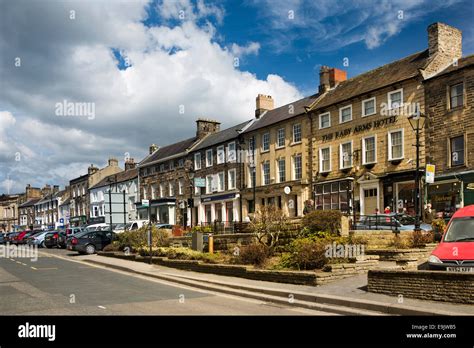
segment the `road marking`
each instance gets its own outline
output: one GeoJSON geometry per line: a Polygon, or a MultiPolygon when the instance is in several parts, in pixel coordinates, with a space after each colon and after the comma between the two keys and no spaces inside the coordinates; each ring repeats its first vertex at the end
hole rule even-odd
{"type": "Polygon", "coordinates": [[[15,260],[11,258],[9,259],[14,262],[15,262],[15,260]]]}
{"type": "Polygon", "coordinates": [[[26,263],[22,263],[20,262],[22,265],[27,266],[27,264],[26,263]]]}
{"type": "Polygon", "coordinates": [[[38,269],[32,266],[30,268],[34,270],[36,270],[38,269]]]}
{"type": "Polygon", "coordinates": [[[20,264],[22,263],[18,261],[14,261],[18,264],[20,264]]]}
{"type": "Polygon", "coordinates": [[[106,307],[99,305],[98,308],[105,309],[106,309],[106,307]]]}
{"type": "Polygon", "coordinates": [[[37,268],[37,270],[56,270],[59,268],[55,267],[50,267],[52,268],[37,268]]]}

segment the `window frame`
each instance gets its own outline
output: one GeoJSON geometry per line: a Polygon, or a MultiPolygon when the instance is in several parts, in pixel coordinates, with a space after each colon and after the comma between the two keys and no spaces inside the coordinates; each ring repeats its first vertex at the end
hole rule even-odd
{"type": "Polygon", "coordinates": [[[366,117],[368,116],[375,115],[377,112],[376,97],[372,97],[367,99],[366,99],[362,101],[362,117],[366,117]],[[374,102],[374,112],[369,114],[366,114],[365,108],[365,104],[373,100],[374,102]]]}
{"type": "Polygon", "coordinates": [[[225,146],[223,145],[219,145],[216,150],[217,156],[216,160],[216,164],[224,164],[226,159],[225,156],[226,158],[225,146]],[[220,158],[220,153],[223,154],[222,158],[220,158]]]}
{"type": "Polygon", "coordinates": [[[277,171],[278,183],[281,183],[286,182],[286,159],[285,157],[281,157],[276,160],[277,164],[277,171]],[[284,180],[282,180],[280,170],[280,161],[284,161],[284,168],[283,166],[284,171],[283,172],[284,176],[284,180]]]}
{"type": "Polygon", "coordinates": [[[388,152],[388,160],[391,161],[395,161],[404,159],[405,155],[404,151],[405,149],[404,141],[405,141],[404,133],[404,129],[402,128],[400,129],[399,129],[388,131],[388,147],[389,145],[388,152]],[[393,158],[392,147],[392,134],[395,133],[399,133],[397,132],[401,132],[402,136],[401,147],[402,145],[402,152],[401,157],[397,158],[393,158]]]}
{"type": "Polygon", "coordinates": [[[377,163],[377,134],[373,134],[375,135],[367,136],[362,138],[362,164],[365,165],[373,164],[377,163]],[[365,141],[366,139],[370,139],[373,138],[374,140],[374,161],[372,162],[367,162],[366,155],[366,145],[365,141]]]}
{"type": "Polygon", "coordinates": [[[282,127],[277,129],[276,145],[276,149],[280,149],[285,147],[286,143],[286,131],[285,127],[282,127]],[[283,131],[283,145],[279,145],[280,135],[280,131],[283,131]]]}
{"type": "Polygon", "coordinates": [[[213,165],[213,150],[212,148],[210,149],[206,149],[205,156],[205,160],[206,168],[212,167],[213,165]],[[210,152],[210,157],[209,155],[210,152]]]}
{"type": "Polygon", "coordinates": [[[228,170],[228,190],[232,190],[236,189],[237,185],[237,173],[236,168],[235,168],[228,170]],[[232,186],[231,184],[231,173],[233,173],[234,177],[234,182],[232,186]]]}
{"type": "Polygon", "coordinates": [[[298,144],[302,143],[302,138],[303,140],[302,133],[302,124],[299,122],[292,125],[292,144],[298,144]],[[299,140],[295,140],[295,127],[296,127],[299,126],[299,140]]]}
{"type": "Polygon", "coordinates": [[[466,165],[466,145],[465,136],[466,135],[462,134],[457,136],[451,137],[449,139],[449,166],[450,168],[457,167],[461,167],[466,165]],[[458,138],[462,138],[463,142],[463,152],[462,163],[458,164],[453,164],[453,140],[458,138]]]}
{"type": "Polygon", "coordinates": [[[270,149],[270,141],[271,137],[270,136],[270,132],[266,132],[262,134],[262,140],[261,138],[262,143],[261,148],[261,153],[268,152],[270,149]],[[264,146],[265,145],[265,141],[264,140],[265,136],[268,136],[268,139],[267,144],[268,148],[266,150],[264,146]]]}
{"type": "Polygon", "coordinates": [[[265,186],[270,184],[271,182],[271,170],[270,161],[264,161],[262,164],[262,186],[265,186]],[[265,166],[268,165],[268,184],[267,181],[265,179],[266,174],[265,173],[265,166]]]}
{"type": "Polygon", "coordinates": [[[227,159],[227,162],[235,162],[237,159],[236,151],[237,152],[236,142],[234,141],[227,143],[227,154],[225,158],[227,159]],[[233,148],[231,151],[231,144],[233,148]]]}
{"type": "Polygon", "coordinates": [[[388,110],[392,110],[396,108],[392,107],[391,95],[395,94],[399,92],[401,93],[400,104],[397,108],[403,107],[404,103],[404,97],[403,88],[401,88],[396,90],[388,92],[387,95],[387,102],[388,110]]]}
{"type": "Polygon", "coordinates": [[[325,147],[321,147],[319,150],[319,172],[322,173],[328,173],[332,171],[332,164],[331,157],[332,150],[331,146],[327,146],[325,147]],[[327,170],[323,170],[323,159],[322,154],[323,150],[325,150],[328,149],[329,151],[329,169],[327,170]]]}
{"type": "Polygon", "coordinates": [[[201,152],[198,152],[194,154],[194,169],[196,170],[200,170],[202,165],[202,163],[201,152]],[[199,160],[197,159],[198,157],[199,159],[199,160]]]}
{"type": "Polygon", "coordinates": [[[352,157],[353,149],[353,140],[349,140],[351,141],[346,141],[339,144],[339,169],[343,170],[344,169],[348,169],[353,167],[353,155],[352,157]],[[342,150],[343,145],[347,145],[345,144],[350,144],[351,146],[351,153],[349,154],[350,158],[350,165],[345,167],[343,162],[344,162],[342,150]]]}
{"type": "Polygon", "coordinates": [[[353,120],[353,115],[352,104],[339,108],[339,124],[343,124],[349,122],[353,120]],[[343,121],[342,118],[342,111],[346,109],[350,109],[350,119],[346,121],[343,121]]]}
{"type": "MultiPolygon", "coordinates": [[[[449,109],[455,109],[460,108],[464,106],[464,81],[463,81],[448,85],[448,97],[449,109]],[[458,105],[453,107],[452,104],[453,97],[452,95],[452,91],[453,87],[458,86],[458,85],[462,85],[462,90],[460,95],[462,98],[462,103],[458,105]]],[[[459,99],[459,95],[455,97],[459,99]]]]}
{"type": "Polygon", "coordinates": [[[326,129],[331,127],[331,114],[330,112],[327,112],[319,114],[319,129],[326,129]],[[323,116],[324,116],[328,115],[329,125],[325,127],[322,127],[322,121],[321,121],[323,116]]]}
{"type": "Polygon", "coordinates": [[[303,158],[301,153],[300,153],[292,156],[292,162],[293,160],[292,167],[292,179],[295,180],[302,180],[303,174],[303,167],[302,160],[303,158]],[[296,160],[294,160],[298,157],[300,160],[300,178],[297,178],[296,173],[296,160]]]}

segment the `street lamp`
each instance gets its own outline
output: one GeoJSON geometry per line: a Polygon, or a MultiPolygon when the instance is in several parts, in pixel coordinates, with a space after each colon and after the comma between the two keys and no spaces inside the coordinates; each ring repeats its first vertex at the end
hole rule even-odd
{"type": "Polygon", "coordinates": [[[191,168],[189,168],[188,173],[188,177],[190,181],[190,194],[191,198],[189,203],[190,209],[190,226],[192,230],[193,224],[193,214],[194,204],[193,200],[194,186],[194,179],[195,173],[193,169],[191,168]]]}
{"type": "Polygon", "coordinates": [[[420,180],[419,170],[420,164],[420,131],[424,128],[426,120],[426,116],[420,113],[418,107],[416,113],[408,117],[410,124],[416,135],[416,144],[414,145],[416,148],[416,161],[415,184],[415,189],[414,193],[415,197],[415,232],[420,232],[420,196],[419,192],[420,180]]]}

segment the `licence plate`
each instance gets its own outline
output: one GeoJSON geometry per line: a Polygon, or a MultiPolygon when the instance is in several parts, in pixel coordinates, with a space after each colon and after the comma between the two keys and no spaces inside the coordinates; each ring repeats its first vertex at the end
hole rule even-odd
{"type": "Polygon", "coordinates": [[[457,272],[466,273],[470,273],[474,272],[474,267],[447,267],[447,269],[446,270],[450,272],[457,272]]]}

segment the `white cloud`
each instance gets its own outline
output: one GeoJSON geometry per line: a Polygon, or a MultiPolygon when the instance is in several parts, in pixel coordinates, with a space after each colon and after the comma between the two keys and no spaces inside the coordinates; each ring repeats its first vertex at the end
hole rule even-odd
{"type": "Polygon", "coordinates": [[[187,1],[162,1],[157,10],[168,21],[148,28],[141,23],[146,17],[148,2],[140,1],[104,2],[20,2],[2,4],[5,13],[0,24],[0,50],[13,53],[22,59],[22,67],[15,67],[10,59],[0,62],[0,72],[5,88],[0,98],[0,110],[9,110],[0,115],[0,131],[8,128],[8,137],[4,145],[22,154],[21,162],[0,156],[0,181],[10,174],[14,181],[13,190],[21,191],[27,183],[38,185],[58,183],[65,184],[68,180],[83,174],[89,164],[104,165],[110,155],[122,160],[126,151],[138,161],[145,155],[149,144],[156,143],[161,146],[192,136],[195,132],[195,118],[202,116],[218,119],[227,127],[251,118],[254,114],[255,98],[258,93],[271,94],[279,106],[302,97],[296,88],[277,75],[269,75],[265,80],[234,67],[234,54],[258,54],[259,44],[252,41],[243,47],[216,41],[217,30],[210,20],[221,21],[225,13],[218,5],[200,3],[194,7],[187,1]],[[63,101],[95,103],[95,119],[84,117],[59,117],[55,115],[55,104],[63,101]],[[119,70],[111,48],[117,49],[130,60],[131,66],[125,70],[119,70]],[[186,8],[195,17],[181,21],[175,16],[178,8],[186,8]],[[68,16],[71,9],[76,10],[76,20],[70,20],[68,16]],[[184,115],[179,112],[180,106],[184,106],[184,115]]]}

